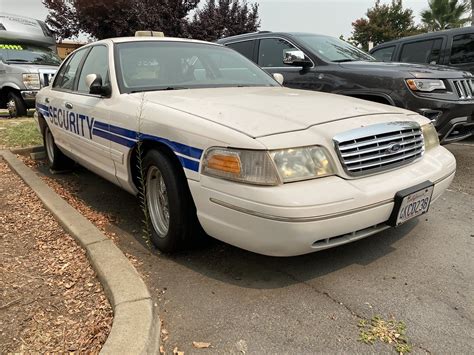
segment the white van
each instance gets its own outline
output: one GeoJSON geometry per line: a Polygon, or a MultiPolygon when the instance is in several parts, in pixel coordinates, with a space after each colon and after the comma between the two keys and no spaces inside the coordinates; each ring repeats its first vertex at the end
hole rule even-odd
{"type": "Polygon", "coordinates": [[[42,21],[22,16],[0,13],[0,107],[9,109],[10,117],[25,116],[28,108],[34,108],[36,94],[41,88],[49,85],[61,61],[56,52],[56,42],[53,34],[42,21]]]}

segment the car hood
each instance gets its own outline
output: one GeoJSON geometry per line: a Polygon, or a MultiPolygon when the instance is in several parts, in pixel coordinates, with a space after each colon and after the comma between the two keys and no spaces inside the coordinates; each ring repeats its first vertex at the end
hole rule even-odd
{"type": "Polygon", "coordinates": [[[145,93],[145,101],[160,105],[194,115],[238,131],[254,138],[292,131],[303,130],[313,126],[329,122],[358,116],[388,114],[396,114],[405,115],[410,112],[396,107],[380,104],[339,95],[308,91],[290,89],[281,87],[247,87],[238,88],[189,89],[170,91],[158,91],[145,93]]]}
{"type": "Polygon", "coordinates": [[[473,75],[469,72],[460,70],[451,67],[438,65],[418,64],[391,62],[384,62],[357,61],[353,62],[340,63],[340,67],[353,71],[363,70],[366,71],[371,71],[375,74],[382,76],[384,76],[384,72],[391,72],[391,74],[397,72],[404,74],[412,75],[417,78],[430,78],[447,79],[471,77],[473,75]]]}

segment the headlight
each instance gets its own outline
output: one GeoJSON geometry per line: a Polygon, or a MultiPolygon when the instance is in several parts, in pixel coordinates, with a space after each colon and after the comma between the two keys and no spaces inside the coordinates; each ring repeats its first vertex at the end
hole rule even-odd
{"type": "Polygon", "coordinates": [[[35,73],[36,74],[29,73],[31,74],[24,74],[22,75],[23,79],[23,82],[26,88],[30,90],[39,90],[41,87],[40,83],[40,79],[39,74],[35,73]]]}
{"type": "Polygon", "coordinates": [[[408,87],[413,91],[427,92],[431,92],[435,90],[444,90],[447,88],[442,80],[434,79],[409,79],[407,80],[406,80],[408,87]]]}
{"type": "Polygon", "coordinates": [[[210,148],[204,156],[202,174],[240,182],[261,185],[277,185],[281,183],[273,163],[267,151],[260,151],[220,148],[210,148]]]}
{"type": "Polygon", "coordinates": [[[260,151],[220,148],[210,148],[204,155],[202,173],[205,175],[236,181],[253,184],[264,185],[277,185],[283,183],[312,179],[334,174],[334,166],[328,153],[323,147],[317,146],[295,148],[271,151],[260,151]]]}
{"type": "Polygon", "coordinates": [[[309,147],[294,148],[274,151],[270,151],[270,155],[275,163],[279,174],[284,182],[288,182],[311,179],[334,174],[334,168],[330,156],[324,148],[319,146],[311,146],[309,147]]]}
{"type": "Polygon", "coordinates": [[[425,148],[425,151],[437,147],[439,144],[439,139],[438,134],[433,124],[429,123],[422,126],[421,127],[423,135],[425,148]]]}

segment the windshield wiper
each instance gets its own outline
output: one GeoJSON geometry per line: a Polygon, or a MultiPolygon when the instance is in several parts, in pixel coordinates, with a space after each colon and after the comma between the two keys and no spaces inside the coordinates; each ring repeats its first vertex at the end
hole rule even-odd
{"type": "Polygon", "coordinates": [[[169,86],[170,87],[160,88],[142,89],[134,90],[129,93],[132,93],[146,92],[155,91],[166,91],[177,90],[188,89],[187,87],[169,86]]]}
{"type": "Polygon", "coordinates": [[[334,60],[331,62],[340,63],[347,62],[360,61],[356,59],[340,59],[338,60],[334,60]]]}
{"type": "Polygon", "coordinates": [[[31,61],[23,59],[9,59],[5,61],[8,62],[17,62],[32,63],[31,61]]]}

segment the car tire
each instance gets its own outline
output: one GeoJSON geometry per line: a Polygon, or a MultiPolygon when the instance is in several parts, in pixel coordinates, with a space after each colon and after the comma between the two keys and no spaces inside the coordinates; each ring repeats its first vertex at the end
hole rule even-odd
{"type": "Polygon", "coordinates": [[[202,229],[198,221],[196,213],[196,209],[183,172],[179,170],[182,166],[177,166],[168,156],[156,150],[150,150],[145,156],[142,164],[144,173],[145,191],[145,201],[150,222],[151,236],[152,243],[161,251],[166,253],[170,253],[189,248],[197,243],[201,237],[201,233],[202,229]]]}
{"type": "Polygon", "coordinates": [[[51,170],[58,171],[67,171],[71,169],[74,165],[74,161],[62,153],[62,152],[55,143],[55,141],[51,131],[47,125],[46,125],[43,132],[43,144],[45,149],[47,161],[51,170]]]}
{"type": "Polygon", "coordinates": [[[27,109],[25,104],[22,98],[17,93],[13,92],[9,92],[7,96],[7,107],[10,117],[13,118],[19,117],[28,115],[27,114],[27,109]]]}

